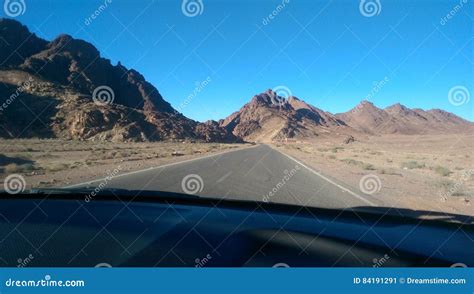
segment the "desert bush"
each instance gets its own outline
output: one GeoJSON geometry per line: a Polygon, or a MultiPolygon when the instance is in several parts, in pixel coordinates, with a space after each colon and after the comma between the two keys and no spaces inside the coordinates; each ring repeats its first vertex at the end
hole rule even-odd
{"type": "Polygon", "coordinates": [[[6,165],[3,170],[6,173],[19,173],[32,171],[35,169],[34,165],[29,163],[25,164],[18,164],[12,163],[7,165],[6,165]]]}
{"type": "Polygon", "coordinates": [[[330,150],[334,153],[336,153],[340,150],[344,150],[344,148],[342,147],[334,147],[330,150]]]}
{"type": "Polygon", "coordinates": [[[355,160],[351,158],[345,158],[347,159],[342,159],[341,161],[346,163],[349,164],[358,166],[363,164],[363,162],[356,160],[355,160]]]}
{"type": "Polygon", "coordinates": [[[443,179],[435,183],[435,187],[439,188],[445,191],[447,191],[451,189],[451,188],[455,186],[455,182],[452,181],[447,179],[443,179]]]}
{"type": "Polygon", "coordinates": [[[401,165],[402,168],[413,169],[421,169],[426,167],[427,166],[423,163],[420,163],[416,161],[409,161],[407,162],[403,162],[401,165]]]}
{"type": "Polygon", "coordinates": [[[403,176],[402,174],[393,169],[389,169],[391,168],[387,169],[380,169],[377,171],[381,174],[392,175],[403,176]]]}
{"type": "Polygon", "coordinates": [[[69,168],[69,166],[68,164],[60,163],[54,163],[50,164],[43,166],[43,170],[44,169],[50,172],[54,172],[64,170],[69,168]]]}
{"type": "Polygon", "coordinates": [[[438,166],[440,165],[436,166],[435,166],[433,170],[438,174],[444,177],[451,175],[452,172],[447,168],[442,166],[438,166]]]}
{"type": "Polygon", "coordinates": [[[362,166],[362,169],[367,170],[374,170],[376,169],[373,165],[368,163],[364,163],[362,166]]]}

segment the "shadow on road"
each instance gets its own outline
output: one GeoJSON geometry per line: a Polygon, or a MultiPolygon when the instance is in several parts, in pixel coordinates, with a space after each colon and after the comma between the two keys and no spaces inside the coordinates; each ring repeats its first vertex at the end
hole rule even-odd
{"type": "Polygon", "coordinates": [[[468,224],[474,224],[474,216],[454,214],[452,213],[440,212],[421,210],[414,210],[402,208],[386,207],[382,207],[365,206],[361,207],[350,208],[347,210],[353,210],[357,212],[364,212],[377,214],[384,215],[392,215],[404,217],[409,217],[419,219],[433,219],[445,221],[458,222],[468,224]]]}

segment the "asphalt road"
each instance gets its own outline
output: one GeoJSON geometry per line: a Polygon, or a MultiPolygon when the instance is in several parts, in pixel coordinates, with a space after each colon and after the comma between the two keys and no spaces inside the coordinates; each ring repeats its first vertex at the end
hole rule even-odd
{"type": "MultiPolygon", "coordinates": [[[[330,208],[344,208],[362,206],[377,206],[381,204],[378,200],[355,189],[343,185],[334,179],[330,179],[292,158],[266,145],[258,145],[253,147],[200,158],[154,168],[129,173],[114,177],[106,183],[106,188],[115,188],[135,190],[152,190],[192,194],[203,197],[264,201],[330,208]]],[[[103,178],[92,182],[74,185],[74,187],[84,186],[95,187],[104,182],[103,178]]]]}

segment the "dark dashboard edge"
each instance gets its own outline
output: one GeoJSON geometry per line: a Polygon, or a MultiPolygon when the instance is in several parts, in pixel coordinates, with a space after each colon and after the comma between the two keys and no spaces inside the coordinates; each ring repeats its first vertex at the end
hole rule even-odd
{"type": "MultiPolygon", "coordinates": [[[[437,227],[441,226],[458,229],[461,225],[464,230],[474,231],[474,218],[470,216],[426,211],[405,210],[410,213],[415,214],[445,216],[449,221],[437,219],[416,218],[412,216],[388,214],[391,210],[401,210],[397,208],[383,207],[357,207],[342,209],[336,209],[312,207],[303,207],[295,205],[235,200],[206,198],[196,196],[182,197],[164,196],[154,197],[139,195],[117,195],[113,196],[100,194],[95,196],[91,201],[120,201],[147,203],[161,203],[181,205],[204,206],[224,208],[239,210],[251,210],[269,213],[270,212],[291,214],[308,217],[322,216],[339,218],[340,217],[356,219],[359,222],[371,221],[378,223],[383,220],[384,223],[402,224],[428,225],[432,225],[437,227]]],[[[14,194],[0,193],[0,200],[75,200],[83,201],[86,195],[78,194],[57,193],[47,194],[14,194]]],[[[157,195],[162,192],[156,192],[157,195]]]]}

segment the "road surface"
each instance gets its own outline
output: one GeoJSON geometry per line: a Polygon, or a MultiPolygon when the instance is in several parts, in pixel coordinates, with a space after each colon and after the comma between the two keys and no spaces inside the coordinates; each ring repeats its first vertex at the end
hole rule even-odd
{"type": "MultiPolygon", "coordinates": [[[[362,206],[376,206],[381,205],[380,201],[328,178],[300,162],[266,145],[257,145],[257,146],[223,153],[149,169],[129,173],[114,177],[106,182],[106,188],[114,188],[134,190],[148,190],[174,192],[192,194],[203,197],[263,201],[310,206],[329,208],[344,208],[362,206]]],[[[99,179],[95,181],[75,185],[70,187],[98,187],[105,179],[99,179]]]]}

